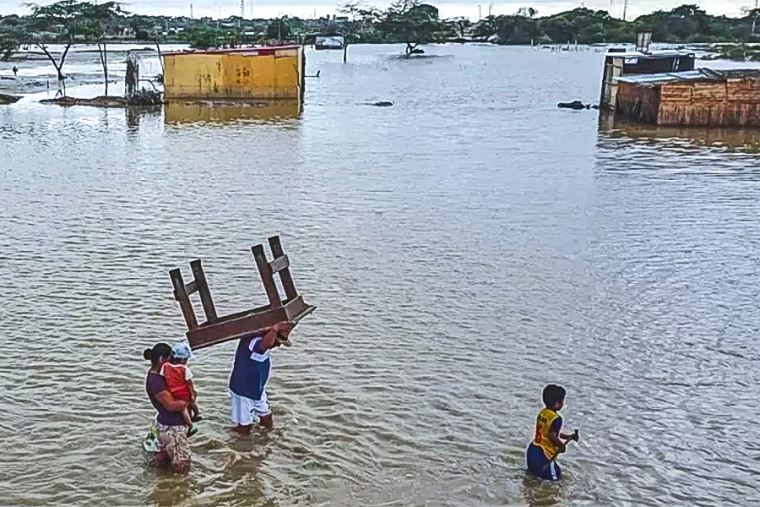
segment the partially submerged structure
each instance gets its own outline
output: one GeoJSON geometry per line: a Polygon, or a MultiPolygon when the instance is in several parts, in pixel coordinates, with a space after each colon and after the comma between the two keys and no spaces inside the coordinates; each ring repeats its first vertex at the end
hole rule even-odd
{"type": "Polygon", "coordinates": [[[745,70],[739,69],[718,71],[703,68],[686,72],[647,74],[619,77],[616,82],[615,114],[631,120],[663,126],[755,127],[760,126],[760,69],[745,70]]]}
{"type": "Polygon", "coordinates": [[[634,75],[687,71],[694,70],[695,56],[693,52],[675,51],[663,51],[652,53],[640,51],[612,50],[606,54],[602,81],[600,107],[604,109],[615,110],[619,78],[634,75]]]}
{"type": "Polygon", "coordinates": [[[218,316],[200,259],[190,262],[194,280],[186,284],[179,268],[170,271],[174,297],[178,301],[188,329],[186,335],[192,348],[197,349],[255,334],[263,334],[279,321],[290,321],[296,323],[314,311],[316,307],[306,303],[296,290],[290,270],[290,260],[284,252],[279,237],[275,236],[268,239],[273,258],[272,262],[268,260],[263,245],[259,244],[251,248],[269,303],[263,306],[224,316],[218,316]],[[196,291],[199,295],[206,319],[202,324],[198,322],[190,297],[196,291]],[[282,287],[286,298],[282,298],[274,278],[274,274],[279,274],[282,287]]]}
{"type": "Polygon", "coordinates": [[[201,100],[235,100],[303,100],[305,81],[305,59],[301,46],[272,46],[260,47],[198,51],[188,51],[164,53],[164,93],[167,101],[192,99],[201,100]]]}

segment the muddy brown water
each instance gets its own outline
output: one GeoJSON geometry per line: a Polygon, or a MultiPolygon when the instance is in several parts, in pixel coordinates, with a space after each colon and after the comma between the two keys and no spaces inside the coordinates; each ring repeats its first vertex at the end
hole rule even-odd
{"type": "Polygon", "coordinates": [[[353,46],[344,66],[338,53],[310,53],[308,94],[304,113],[182,110],[170,114],[43,106],[27,100],[0,109],[0,278],[4,289],[0,315],[0,504],[315,505],[744,505],[759,503],[760,433],[756,424],[760,355],[757,349],[760,224],[760,159],[756,133],[635,129],[598,121],[596,112],[558,110],[556,101],[597,99],[602,55],[481,46],[441,46],[428,50],[434,57],[405,62],[391,56],[401,48],[353,46]],[[142,349],[156,342],[179,339],[185,327],[170,290],[167,270],[202,257],[220,313],[266,302],[248,247],[274,233],[281,233],[298,288],[320,308],[297,329],[292,349],[275,351],[269,391],[278,429],[241,439],[228,431],[227,381],[234,343],[200,351],[193,364],[206,421],[193,441],[194,463],[189,477],[172,476],[147,468],[140,444],[153,413],[144,394],[142,349]],[[580,428],[582,440],[561,459],[567,478],[560,484],[540,484],[524,476],[524,451],[546,382],[561,382],[570,392],[563,412],[568,429],[580,428]],[[384,109],[365,102],[394,101],[384,109]]]}

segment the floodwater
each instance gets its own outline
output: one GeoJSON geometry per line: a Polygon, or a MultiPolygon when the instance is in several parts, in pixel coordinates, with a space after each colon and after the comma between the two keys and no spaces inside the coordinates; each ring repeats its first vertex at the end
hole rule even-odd
{"type": "Polygon", "coordinates": [[[479,46],[430,47],[428,59],[396,59],[400,46],[356,47],[344,66],[337,52],[308,53],[308,71],[322,76],[309,81],[304,111],[144,112],[44,106],[27,99],[0,109],[0,276],[4,290],[0,316],[0,504],[307,505],[750,505],[759,503],[760,435],[756,421],[760,374],[758,294],[760,290],[760,136],[753,132],[660,130],[620,127],[597,119],[597,112],[558,110],[556,101],[597,99],[601,54],[479,46]],[[298,326],[292,349],[275,351],[270,392],[277,429],[243,438],[228,432],[227,380],[234,343],[199,351],[193,365],[206,419],[193,441],[194,465],[188,478],[148,469],[140,445],[153,413],[144,392],[144,347],[181,338],[185,327],[172,293],[167,271],[202,257],[220,313],[236,311],[266,302],[248,247],[281,233],[297,286],[319,310],[298,326]],[[559,484],[542,484],[524,476],[524,452],[540,402],[540,390],[549,381],[567,386],[566,428],[580,428],[581,440],[561,459],[567,478],[559,484]],[[396,102],[388,109],[364,105],[381,99],[396,102]]]}

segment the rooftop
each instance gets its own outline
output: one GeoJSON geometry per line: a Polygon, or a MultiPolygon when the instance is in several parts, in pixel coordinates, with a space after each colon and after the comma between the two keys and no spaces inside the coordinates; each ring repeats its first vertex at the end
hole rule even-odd
{"type": "Polygon", "coordinates": [[[639,84],[645,86],[655,86],[668,83],[681,82],[723,82],[733,79],[741,79],[760,80],[760,69],[744,69],[716,70],[705,68],[701,68],[690,71],[652,74],[641,74],[618,77],[617,81],[626,83],[639,84]]]}
{"type": "Polygon", "coordinates": [[[169,52],[162,53],[165,55],[181,55],[214,54],[235,54],[235,53],[247,55],[266,54],[279,50],[300,50],[302,46],[296,45],[276,45],[274,46],[256,46],[239,48],[219,49],[195,50],[189,50],[169,52]]]}
{"type": "Polygon", "coordinates": [[[606,54],[606,56],[611,56],[629,58],[654,59],[665,58],[671,58],[675,56],[693,56],[694,52],[686,50],[663,50],[650,52],[646,52],[635,50],[630,50],[626,48],[619,48],[616,52],[615,48],[611,48],[606,54]]]}

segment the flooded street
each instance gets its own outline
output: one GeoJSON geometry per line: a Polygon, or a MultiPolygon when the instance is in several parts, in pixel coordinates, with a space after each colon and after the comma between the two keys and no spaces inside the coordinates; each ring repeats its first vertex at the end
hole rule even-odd
{"type": "Polygon", "coordinates": [[[760,133],[625,129],[597,119],[597,112],[557,110],[559,100],[598,101],[602,55],[594,52],[555,52],[503,47],[446,45],[428,48],[429,57],[410,61],[396,58],[402,46],[350,46],[347,66],[338,52],[307,52],[307,71],[322,77],[308,80],[304,111],[230,111],[212,114],[194,108],[129,114],[122,110],[45,106],[26,99],[0,109],[0,272],[5,293],[0,312],[0,500],[6,504],[216,505],[750,505],[759,503],[760,433],[755,422],[760,389],[759,311],[760,273],[760,133]],[[167,270],[201,257],[219,313],[229,313],[267,302],[248,247],[280,233],[298,289],[318,308],[293,334],[294,348],[275,351],[269,394],[277,429],[240,438],[229,431],[228,379],[235,343],[203,349],[191,364],[205,420],[193,440],[193,469],[186,479],[147,468],[141,445],[153,413],[144,390],[144,347],[182,338],[186,326],[173,297],[167,270]],[[548,381],[566,386],[565,429],[580,428],[581,442],[560,459],[567,478],[559,484],[541,484],[525,476],[524,453],[548,381]],[[389,100],[393,108],[366,105],[389,100]]]}

